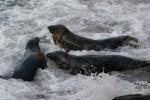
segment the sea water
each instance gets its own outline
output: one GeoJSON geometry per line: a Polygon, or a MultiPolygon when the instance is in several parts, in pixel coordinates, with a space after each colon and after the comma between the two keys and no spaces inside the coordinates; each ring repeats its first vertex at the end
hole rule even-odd
{"type": "MultiPolygon", "coordinates": [[[[58,24],[63,24],[76,34],[88,38],[95,39],[101,39],[118,36],[125,35],[129,35],[137,38],[141,47],[136,49],[129,47],[122,47],[115,51],[105,50],[97,52],[95,51],[71,51],[70,54],[81,55],[91,54],[100,55],[112,55],[112,54],[128,56],[137,59],[150,60],[150,17],[150,0],[0,0],[0,75],[4,75],[13,71],[19,60],[21,60],[24,54],[25,50],[25,46],[28,40],[34,37],[45,37],[49,41],[45,43],[40,43],[42,50],[46,53],[59,50],[63,50],[54,44],[52,37],[46,26],[58,24]]],[[[102,73],[98,76],[86,76],[80,75],[72,76],[63,70],[57,68],[55,64],[50,61],[48,63],[48,68],[44,70],[40,70],[39,69],[34,82],[25,82],[21,80],[12,79],[8,80],[0,79],[0,100],[112,100],[114,97],[123,95],[140,93],[143,94],[150,94],[149,83],[145,80],[138,80],[130,81],[131,76],[126,78],[120,78],[117,73],[111,74],[102,73]]]]}

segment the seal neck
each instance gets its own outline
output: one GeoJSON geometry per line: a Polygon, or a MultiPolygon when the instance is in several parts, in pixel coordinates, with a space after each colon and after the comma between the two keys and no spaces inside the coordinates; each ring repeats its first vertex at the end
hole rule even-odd
{"type": "Polygon", "coordinates": [[[27,49],[27,51],[34,52],[40,52],[40,49],[27,49]]]}

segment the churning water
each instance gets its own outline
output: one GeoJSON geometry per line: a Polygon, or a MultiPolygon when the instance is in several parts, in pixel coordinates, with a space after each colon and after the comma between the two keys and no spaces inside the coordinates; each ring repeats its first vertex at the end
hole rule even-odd
{"type": "MultiPolygon", "coordinates": [[[[104,50],[99,52],[91,51],[82,51],[70,52],[77,55],[90,54],[97,54],[101,55],[108,54],[113,54],[124,55],[130,57],[139,59],[150,60],[150,17],[150,0],[0,0],[0,74],[3,75],[12,71],[17,64],[20,59],[22,59],[25,49],[26,42],[33,37],[37,36],[42,37],[46,36],[46,39],[50,41],[47,43],[41,43],[40,45],[42,49],[45,53],[62,49],[54,45],[51,35],[48,31],[47,28],[48,25],[62,24],[66,25],[69,29],[78,35],[93,39],[101,39],[115,36],[124,35],[130,35],[139,39],[141,45],[142,45],[139,49],[134,49],[130,47],[124,47],[120,48],[117,52],[112,52],[108,50],[104,50]]],[[[80,75],[72,76],[60,69],[57,69],[56,65],[50,62],[48,63],[49,67],[47,69],[38,71],[36,78],[34,82],[25,82],[21,80],[12,79],[8,80],[0,79],[0,100],[112,100],[112,98],[117,96],[137,93],[148,94],[150,93],[149,86],[150,84],[146,81],[148,78],[144,80],[138,80],[138,74],[135,80],[129,81],[132,76],[128,76],[124,78],[117,77],[117,74],[113,74],[111,75],[103,73],[96,77],[94,76],[84,76],[80,75]]]]}

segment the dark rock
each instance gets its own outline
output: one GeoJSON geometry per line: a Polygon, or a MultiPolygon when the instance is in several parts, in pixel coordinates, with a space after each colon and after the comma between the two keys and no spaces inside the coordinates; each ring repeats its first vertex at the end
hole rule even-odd
{"type": "Polygon", "coordinates": [[[134,94],[132,95],[128,95],[117,97],[116,97],[112,100],[150,100],[150,95],[144,95],[138,94],[134,94]]]}

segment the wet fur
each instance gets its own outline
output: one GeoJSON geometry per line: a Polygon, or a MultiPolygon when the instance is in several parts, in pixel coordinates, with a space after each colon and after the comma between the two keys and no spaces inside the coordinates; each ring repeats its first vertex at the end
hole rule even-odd
{"type": "Polygon", "coordinates": [[[60,47],[65,49],[66,52],[69,52],[71,50],[92,50],[99,51],[107,48],[110,49],[115,49],[121,46],[127,46],[138,47],[138,45],[134,43],[136,43],[139,41],[135,38],[130,36],[121,36],[110,38],[99,40],[94,40],[78,36],[79,35],[76,35],[69,30],[63,25],[55,25],[53,26],[49,26],[48,29],[52,35],[53,39],[55,44],[60,46],[60,47]]]}
{"type": "Polygon", "coordinates": [[[98,74],[104,71],[105,72],[118,71],[122,71],[136,69],[140,68],[147,67],[150,65],[150,63],[149,61],[145,61],[133,59],[128,57],[116,55],[90,55],[80,56],[70,55],[64,52],[58,51],[50,53],[49,53],[46,55],[48,59],[54,61],[59,68],[67,70],[71,70],[70,71],[71,74],[75,74],[80,73],[84,75],[91,75],[93,73],[98,74]]]}

